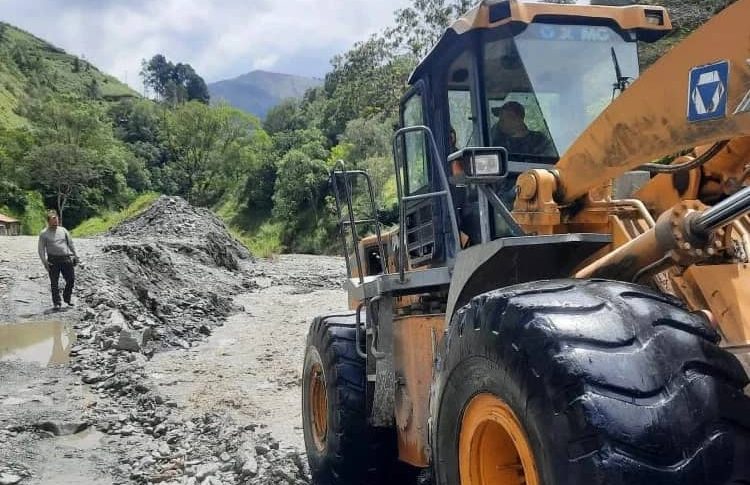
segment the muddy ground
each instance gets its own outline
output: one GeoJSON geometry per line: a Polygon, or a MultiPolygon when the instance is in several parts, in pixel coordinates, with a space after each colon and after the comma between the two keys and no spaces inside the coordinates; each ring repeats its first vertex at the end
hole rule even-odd
{"type": "MultiPolygon", "coordinates": [[[[339,284],[345,270],[341,258],[289,255],[272,260],[255,260],[233,244],[220,225],[209,228],[203,214],[191,212],[181,219],[188,229],[187,236],[157,217],[100,238],[76,241],[83,264],[77,268],[79,283],[75,296],[76,307],[52,313],[46,274],[36,257],[36,237],[0,238],[0,484],[113,484],[140,483],[194,484],[307,484],[309,479],[302,443],[300,409],[301,364],[307,327],[313,315],[342,309],[347,303],[339,284]],[[214,237],[194,237],[197,226],[214,237]]],[[[171,217],[188,209],[179,201],[164,201],[161,210],[171,217]]]]}

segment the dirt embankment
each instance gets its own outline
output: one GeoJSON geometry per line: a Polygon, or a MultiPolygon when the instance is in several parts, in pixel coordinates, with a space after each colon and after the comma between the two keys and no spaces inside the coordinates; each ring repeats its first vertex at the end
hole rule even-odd
{"type": "Polygon", "coordinates": [[[0,372],[4,385],[0,392],[0,483],[306,484],[309,480],[306,459],[300,450],[299,371],[307,325],[313,314],[336,310],[346,303],[338,287],[344,270],[341,259],[286,255],[277,261],[255,261],[213,215],[174,198],[161,198],[146,212],[98,239],[78,241],[84,262],[78,269],[77,309],[62,314],[50,313],[37,303],[47,301],[46,277],[35,259],[35,239],[0,242],[0,292],[0,325],[42,319],[66,321],[76,334],[65,337],[71,359],[68,365],[42,367],[0,354],[0,372]]]}

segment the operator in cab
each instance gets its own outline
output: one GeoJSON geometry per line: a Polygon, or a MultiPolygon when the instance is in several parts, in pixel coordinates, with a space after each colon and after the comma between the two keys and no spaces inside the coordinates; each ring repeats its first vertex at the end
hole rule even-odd
{"type": "Polygon", "coordinates": [[[507,148],[509,153],[514,154],[537,155],[548,155],[551,149],[551,142],[542,132],[530,130],[525,121],[526,112],[523,105],[514,101],[509,101],[501,106],[492,108],[492,114],[498,118],[498,122],[492,127],[490,133],[492,146],[507,148]]]}

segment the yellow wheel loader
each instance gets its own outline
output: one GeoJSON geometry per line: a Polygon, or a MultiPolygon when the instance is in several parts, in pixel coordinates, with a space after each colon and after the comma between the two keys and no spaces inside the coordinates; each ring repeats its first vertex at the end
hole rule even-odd
{"type": "Polygon", "coordinates": [[[725,9],[640,76],[636,43],[657,41],[672,29],[666,9],[617,1],[541,3],[512,0],[485,0],[454,23],[413,73],[401,104],[400,127],[393,140],[400,215],[398,228],[382,232],[367,172],[338,168],[332,175],[348,272],[349,311],[315,318],[309,333],[304,364],[302,403],[306,449],[314,478],[318,484],[410,483],[416,475],[438,485],[750,484],[750,397],[747,392],[750,342],[750,0],[740,0],[725,9]]]}

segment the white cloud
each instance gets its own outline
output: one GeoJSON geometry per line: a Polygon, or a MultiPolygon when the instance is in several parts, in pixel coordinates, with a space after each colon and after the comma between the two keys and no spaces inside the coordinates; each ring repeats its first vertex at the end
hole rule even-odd
{"type": "Polygon", "coordinates": [[[409,4],[409,0],[287,0],[283,2],[270,0],[68,0],[64,2],[56,0],[1,0],[0,5],[0,18],[33,33],[77,55],[83,55],[100,68],[138,88],[140,60],[161,52],[174,62],[188,62],[209,82],[235,76],[255,69],[278,70],[295,74],[321,76],[329,69],[328,61],[332,55],[343,52],[355,42],[366,38],[391,23],[393,10],[409,4]]]}

